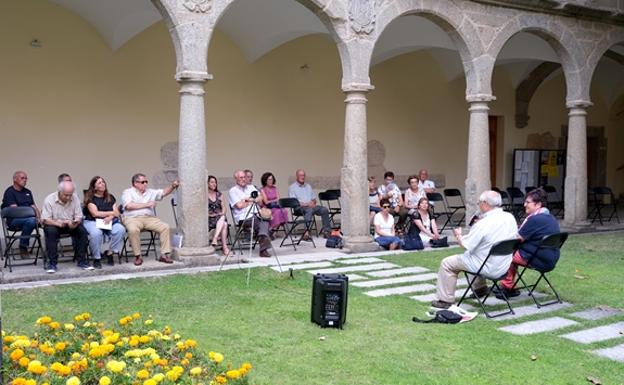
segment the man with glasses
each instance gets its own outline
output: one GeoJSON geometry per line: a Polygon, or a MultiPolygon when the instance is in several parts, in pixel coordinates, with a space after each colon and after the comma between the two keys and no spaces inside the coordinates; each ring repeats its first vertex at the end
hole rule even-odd
{"type": "Polygon", "coordinates": [[[58,184],[58,191],[49,195],[45,198],[41,217],[44,228],[47,258],[46,273],[54,273],[57,271],[58,249],[58,241],[61,235],[66,234],[71,235],[75,254],[75,258],[79,267],[85,270],[94,270],[87,261],[86,256],[88,237],[88,233],[82,224],[83,215],[81,205],[75,194],[75,188],[72,182],[64,181],[58,184]]]}
{"type": "Polygon", "coordinates": [[[32,207],[34,211],[35,216],[27,218],[13,218],[7,225],[11,231],[16,230],[21,231],[22,236],[19,243],[19,253],[22,258],[29,256],[28,251],[30,236],[40,221],[41,215],[39,210],[36,205],[31,191],[25,187],[28,179],[26,172],[22,171],[16,171],[13,175],[13,185],[8,187],[4,193],[2,203],[0,208],[3,209],[6,207],[32,207]]]}
{"type": "Polygon", "coordinates": [[[163,263],[171,264],[173,261],[170,257],[171,250],[170,233],[170,226],[156,217],[155,209],[156,203],[173,192],[179,186],[179,182],[176,180],[163,189],[147,189],[148,180],[145,175],[141,173],[137,173],[131,177],[132,187],[125,190],[122,195],[123,218],[123,222],[126,228],[132,251],[135,258],[134,265],[138,266],[142,265],[140,233],[143,229],[153,231],[159,234],[161,247],[161,255],[157,260],[163,263]]]}
{"type": "MultiPolygon", "coordinates": [[[[446,309],[454,303],[456,286],[458,275],[461,271],[478,271],[493,245],[501,241],[510,239],[517,238],[517,226],[514,216],[501,208],[502,202],[500,194],[494,191],[486,191],[481,194],[478,204],[481,214],[481,219],[473,225],[468,234],[462,235],[461,228],[454,228],[454,234],[460,246],[467,250],[462,254],[450,256],[442,260],[438,273],[436,299],[431,302],[432,307],[446,309]]],[[[481,273],[490,276],[501,277],[508,269],[511,262],[511,254],[504,256],[491,256],[481,273]]],[[[485,280],[479,277],[474,283],[474,295],[481,297],[487,290],[485,280]]]]}

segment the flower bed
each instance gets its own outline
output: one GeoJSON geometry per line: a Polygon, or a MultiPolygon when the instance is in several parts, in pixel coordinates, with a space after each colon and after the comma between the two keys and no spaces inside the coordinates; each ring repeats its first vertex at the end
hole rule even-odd
{"type": "Polygon", "coordinates": [[[89,312],[76,315],[72,323],[62,323],[45,316],[36,321],[36,332],[31,336],[2,333],[2,378],[10,385],[161,385],[182,384],[187,385],[248,384],[248,373],[252,367],[250,363],[244,363],[239,367],[234,367],[231,363],[225,364],[223,354],[211,351],[207,354],[199,349],[195,340],[187,339],[172,331],[168,325],[158,329],[152,319],[143,320],[139,313],[122,317],[115,328],[107,328],[103,323],[93,320],[89,312]]]}

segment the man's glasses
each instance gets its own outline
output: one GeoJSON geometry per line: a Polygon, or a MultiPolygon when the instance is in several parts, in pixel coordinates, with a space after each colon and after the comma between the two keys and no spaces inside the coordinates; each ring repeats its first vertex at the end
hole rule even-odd
{"type": "Polygon", "coordinates": [[[382,208],[386,209],[391,207],[388,205],[384,205],[383,204],[382,208]]]}
{"type": "Polygon", "coordinates": [[[146,180],[142,181],[136,181],[136,183],[141,184],[148,184],[148,181],[146,180]]]}

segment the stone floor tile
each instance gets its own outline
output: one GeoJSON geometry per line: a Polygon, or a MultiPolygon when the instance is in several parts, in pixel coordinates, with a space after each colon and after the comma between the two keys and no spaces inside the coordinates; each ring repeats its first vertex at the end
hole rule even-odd
{"type": "Polygon", "coordinates": [[[560,317],[553,317],[549,318],[525,322],[518,324],[502,327],[497,329],[517,335],[527,335],[556,330],[578,324],[578,322],[560,317]]]}
{"type": "Polygon", "coordinates": [[[563,302],[539,308],[537,308],[534,304],[520,307],[513,307],[515,314],[510,314],[498,317],[492,319],[498,321],[513,319],[517,319],[528,316],[539,314],[543,314],[567,308],[572,306],[572,304],[565,302],[563,302]]]}
{"type": "Polygon", "coordinates": [[[559,336],[579,343],[586,344],[603,341],[611,339],[624,337],[624,322],[620,322],[611,324],[578,331],[559,336]]]}
{"type": "Polygon", "coordinates": [[[591,353],[616,361],[624,363],[624,344],[623,344],[612,347],[602,349],[592,350],[591,353]]]}
{"type": "Polygon", "coordinates": [[[385,289],[381,289],[364,292],[367,295],[373,297],[380,297],[392,295],[404,294],[416,292],[422,292],[434,290],[436,286],[429,284],[418,284],[420,285],[402,286],[389,288],[385,289]]]}
{"type": "MultiPolygon", "coordinates": [[[[302,270],[316,268],[322,268],[326,267],[335,266],[331,262],[325,261],[323,262],[313,262],[297,264],[287,265],[282,265],[282,271],[288,271],[289,269],[296,270],[302,270]]],[[[275,271],[280,271],[279,266],[271,266],[271,269],[275,271]]]]}
{"type": "Polygon", "coordinates": [[[611,317],[612,316],[624,314],[621,310],[612,308],[602,308],[598,307],[596,308],[592,308],[581,311],[575,312],[568,315],[587,320],[599,320],[605,318],[611,317]]]}
{"type": "Polygon", "coordinates": [[[416,266],[412,267],[408,267],[396,269],[392,269],[377,271],[366,272],[367,275],[380,278],[406,274],[420,273],[429,271],[427,268],[416,266]]]}
{"type": "Polygon", "coordinates": [[[361,287],[372,287],[389,285],[401,283],[429,281],[437,278],[437,274],[431,273],[415,275],[389,278],[355,283],[354,286],[361,287]]]}
{"type": "Polygon", "coordinates": [[[309,274],[315,274],[319,273],[324,274],[334,274],[352,272],[359,272],[372,270],[377,269],[389,269],[398,267],[398,265],[391,263],[384,263],[364,265],[351,266],[328,268],[324,269],[308,270],[309,274]]]}
{"type": "Polygon", "coordinates": [[[361,258],[358,258],[340,259],[333,261],[340,264],[348,264],[346,265],[357,264],[374,263],[387,262],[384,260],[379,258],[371,257],[365,257],[361,258]]]}

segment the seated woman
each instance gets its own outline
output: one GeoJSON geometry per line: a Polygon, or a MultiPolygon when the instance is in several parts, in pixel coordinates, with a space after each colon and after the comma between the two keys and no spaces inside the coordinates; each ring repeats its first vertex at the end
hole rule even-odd
{"type": "Polygon", "coordinates": [[[272,235],[280,226],[288,221],[288,214],[286,209],[280,207],[279,202],[280,197],[279,192],[275,184],[276,180],[274,176],[271,172],[265,172],[261,178],[262,187],[260,191],[262,198],[264,207],[271,208],[271,218],[269,226],[272,235]]]}
{"type": "Polygon", "coordinates": [[[376,179],[373,175],[368,178],[369,186],[369,218],[372,225],[373,219],[376,213],[383,211],[380,205],[380,200],[376,184],[376,179]]]}
{"type": "Polygon", "coordinates": [[[405,207],[409,210],[408,212],[411,216],[416,212],[419,202],[422,198],[426,198],[426,193],[424,189],[419,188],[419,180],[417,176],[413,175],[407,179],[409,187],[405,190],[404,199],[405,203],[405,207]]]}
{"type": "Polygon", "coordinates": [[[440,239],[440,237],[435,219],[429,214],[429,203],[427,198],[425,197],[419,199],[417,206],[417,210],[412,214],[412,221],[424,245],[429,245],[432,239],[440,239]]]}
{"type": "Polygon", "coordinates": [[[218,246],[218,240],[221,236],[222,250],[224,255],[228,255],[230,251],[227,245],[228,243],[228,227],[224,209],[225,205],[223,195],[218,189],[218,183],[216,177],[212,175],[208,175],[208,190],[207,194],[208,198],[208,217],[209,231],[214,229],[214,235],[211,244],[214,247],[218,246]]]}
{"type": "Polygon", "coordinates": [[[374,219],[375,234],[374,236],[375,240],[380,246],[390,250],[394,250],[400,247],[401,243],[401,239],[395,235],[394,218],[392,214],[390,214],[390,203],[388,199],[384,198],[380,202],[382,209],[380,213],[375,214],[374,219]]]}
{"type": "Polygon", "coordinates": [[[85,217],[83,224],[89,234],[89,246],[94,260],[93,265],[96,269],[101,269],[101,248],[105,237],[110,237],[110,249],[105,251],[108,265],[114,265],[114,256],[120,253],[124,237],[126,233],[125,227],[120,223],[120,213],[114,196],[108,192],[105,180],[101,177],[95,176],[90,181],[88,190],[85,192],[84,203],[85,207],[84,211],[85,217]]]}

